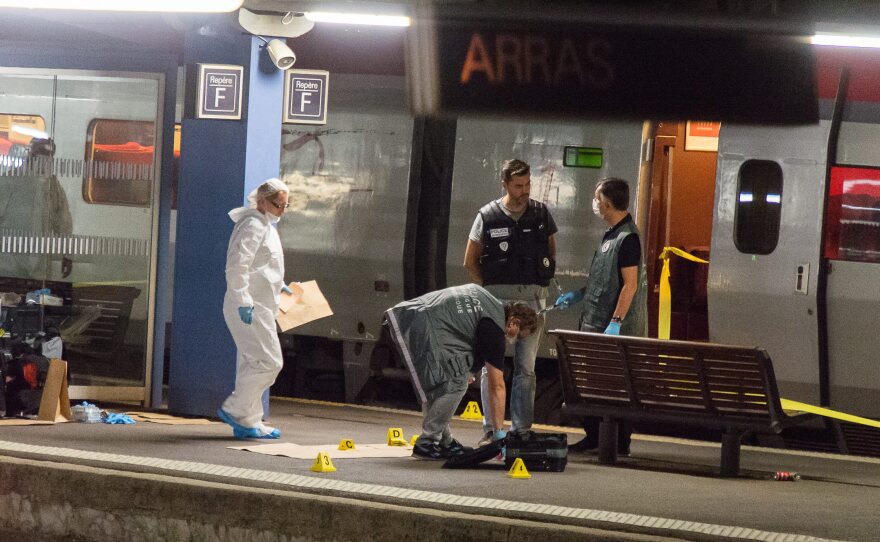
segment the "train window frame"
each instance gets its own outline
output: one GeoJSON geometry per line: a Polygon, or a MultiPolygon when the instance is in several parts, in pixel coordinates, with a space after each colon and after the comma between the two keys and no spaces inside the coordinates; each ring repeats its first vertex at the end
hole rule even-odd
{"type": "Polygon", "coordinates": [[[828,190],[828,204],[825,211],[825,228],[824,255],[826,259],[833,260],[876,264],[880,262],[880,247],[869,254],[866,247],[872,242],[880,246],[880,234],[873,236],[847,230],[846,226],[873,232],[872,226],[866,222],[874,222],[868,212],[880,212],[880,197],[870,193],[874,187],[880,188],[880,167],[866,166],[834,166],[831,171],[828,190]],[[857,205],[846,199],[846,195],[873,197],[877,202],[875,207],[864,204],[869,202],[859,201],[857,205]],[[861,192],[856,185],[865,183],[872,185],[869,189],[863,186],[861,192]]]}
{"type": "MultiPolygon", "coordinates": [[[[104,205],[116,205],[138,207],[150,207],[152,200],[152,186],[149,187],[145,194],[145,198],[107,198],[96,195],[95,185],[99,181],[113,180],[114,181],[131,183],[148,179],[113,179],[112,177],[96,178],[96,172],[100,171],[99,165],[94,160],[96,140],[95,136],[99,123],[105,122],[112,123],[124,123],[150,125],[154,131],[153,150],[148,167],[151,171],[155,163],[155,120],[141,120],[102,118],[94,118],[89,121],[86,131],[86,140],[84,152],[84,162],[82,188],[81,192],[84,201],[89,204],[104,205]]],[[[152,185],[154,173],[150,173],[148,182],[152,185]]]]}
{"type": "Polygon", "coordinates": [[[783,173],[781,165],[777,161],[750,159],[742,163],[737,174],[737,181],[733,235],[734,244],[739,251],[746,254],[765,255],[771,254],[778,245],[782,213],[783,173]]]}

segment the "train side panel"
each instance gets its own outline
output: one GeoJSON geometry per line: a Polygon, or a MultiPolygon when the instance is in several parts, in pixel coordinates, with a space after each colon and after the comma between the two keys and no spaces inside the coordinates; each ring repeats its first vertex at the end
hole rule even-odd
{"type": "Polygon", "coordinates": [[[405,106],[403,79],[398,77],[333,75],[331,86],[328,123],[324,126],[286,125],[282,137],[281,175],[291,188],[290,207],[278,227],[284,247],[287,280],[317,280],[334,312],[333,316],[310,323],[296,329],[295,334],[358,341],[377,339],[384,310],[404,298],[402,258],[405,233],[413,121],[405,106]]]}
{"type": "MultiPolygon", "coordinates": [[[[860,79],[866,79],[863,73],[855,73],[850,95],[859,99],[849,102],[844,111],[836,157],[836,164],[832,171],[827,219],[829,235],[825,248],[829,263],[827,299],[830,394],[831,403],[835,408],[869,417],[880,417],[880,403],[876,399],[880,385],[880,336],[877,332],[877,319],[880,314],[880,105],[880,91],[874,89],[870,95],[859,95],[860,79]]],[[[872,89],[875,85],[863,85],[872,89]]]]}

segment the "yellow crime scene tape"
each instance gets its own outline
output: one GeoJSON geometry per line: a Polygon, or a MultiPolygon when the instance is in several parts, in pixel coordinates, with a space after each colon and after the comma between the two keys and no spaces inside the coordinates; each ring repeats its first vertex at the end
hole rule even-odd
{"type": "Polygon", "coordinates": [[[681,257],[694,262],[708,264],[709,262],[688,253],[680,249],[673,247],[664,247],[659,258],[663,260],[663,264],[660,281],[659,300],[658,323],[658,339],[670,339],[671,307],[671,289],[669,279],[670,275],[669,264],[670,254],[674,254],[681,257]]]}
{"type": "MultiPolygon", "coordinates": [[[[658,320],[658,339],[670,339],[671,308],[671,296],[669,260],[673,254],[694,262],[708,264],[709,262],[675,247],[664,247],[659,257],[663,262],[660,280],[658,320]]],[[[786,399],[780,397],[782,409],[786,410],[812,413],[821,416],[838,419],[847,422],[880,428],[880,421],[853,415],[826,408],[786,399]]]]}
{"type": "Polygon", "coordinates": [[[880,428],[880,421],[853,415],[825,408],[790,400],[784,398],[780,398],[781,404],[784,410],[791,410],[811,413],[826,417],[838,419],[846,422],[880,428]]]}

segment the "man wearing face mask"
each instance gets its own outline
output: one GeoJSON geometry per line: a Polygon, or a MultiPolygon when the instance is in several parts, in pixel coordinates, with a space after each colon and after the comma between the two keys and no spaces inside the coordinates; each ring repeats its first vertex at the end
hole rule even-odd
{"type": "MultiPolygon", "coordinates": [[[[592,204],[594,213],[609,226],[593,256],[585,288],[561,295],[556,302],[557,307],[567,308],[583,300],[584,304],[580,320],[580,330],[616,335],[646,336],[646,276],[642,258],[639,232],[631,216],[627,210],[630,198],[628,184],[619,178],[608,178],[598,182],[592,204]]],[[[600,417],[587,417],[584,422],[586,438],[570,446],[572,451],[588,451],[598,448],[598,430],[600,417]]],[[[618,454],[629,455],[631,423],[620,423],[618,435],[618,454]]]]}
{"type": "MultiPolygon", "coordinates": [[[[505,301],[519,301],[527,303],[537,310],[544,308],[549,280],[554,276],[557,226],[544,203],[530,199],[530,166],[521,160],[512,159],[504,162],[501,169],[501,181],[505,196],[489,203],[480,209],[470,232],[464,256],[464,264],[473,282],[484,286],[494,296],[505,301]]],[[[536,380],[534,371],[541,333],[543,329],[543,317],[539,317],[535,331],[525,340],[517,341],[513,349],[513,371],[510,402],[511,432],[528,431],[533,423],[536,380]]],[[[499,419],[488,397],[488,382],[484,371],[481,381],[481,394],[484,412],[483,437],[477,445],[482,446],[492,441],[494,436],[502,427],[491,420],[499,419]]]]}
{"type": "MultiPolygon", "coordinates": [[[[502,426],[506,391],[503,375],[505,343],[528,337],[537,325],[537,313],[525,303],[513,302],[504,304],[479,285],[469,284],[439,290],[398,304],[386,311],[386,320],[391,339],[408,370],[417,396],[422,404],[423,417],[422,432],[414,445],[413,456],[422,459],[444,460],[469,451],[450,435],[449,423],[476,372],[485,369],[488,383],[488,399],[491,405],[495,427],[502,426]]],[[[497,438],[504,438],[503,431],[499,431],[497,438]]]]}

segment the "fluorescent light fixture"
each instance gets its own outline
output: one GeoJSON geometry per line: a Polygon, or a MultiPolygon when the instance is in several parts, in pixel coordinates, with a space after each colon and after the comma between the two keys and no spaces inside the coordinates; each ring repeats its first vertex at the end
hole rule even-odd
{"type": "Polygon", "coordinates": [[[315,22],[336,23],[340,24],[361,25],[388,26],[395,26],[406,27],[410,26],[410,18],[405,16],[364,14],[350,13],[320,12],[305,12],[306,19],[315,22]]]}
{"type": "Polygon", "coordinates": [[[69,10],[114,11],[145,12],[231,12],[241,7],[243,0],[0,0],[0,7],[19,8],[69,10]]]}
{"type": "Polygon", "coordinates": [[[773,203],[777,204],[781,203],[781,195],[779,194],[767,194],[765,200],[768,203],[773,203]]]}
{"type": "Polygon", "coordinates": [[[753,201],[753,194],[751,193],[747,193],[743,192],[745,193],[740,193],[739,198],[740,203],[751,202],[753,201]]]}
{"type": "Polygon", "coordinates": [[[872,48],[880,48],[880,37],[874,36],[861,36],[845,34],[825,33],[816,33],[811,40],[812,44],[819,45],[849,47],[872,48]]]}

